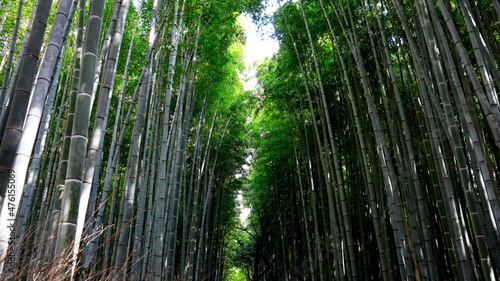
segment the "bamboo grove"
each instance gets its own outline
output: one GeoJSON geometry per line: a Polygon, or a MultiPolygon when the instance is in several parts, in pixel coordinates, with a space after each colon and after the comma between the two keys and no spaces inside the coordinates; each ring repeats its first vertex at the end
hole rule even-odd
{"type": "Polygon", "coordinates": [[[245,12],[256,14],[263,6],[257,1],[158,0],[148,1],[62,0],[2,1],[1,65],[0,164],[0,234],[0,280],[116,280],[122,278],[133,280],[191,280],[222,279],[224,275],[226,235],[236,226],[234,219],[237,214],[235,197],[243,182],[236,177],[244,162],[248,143],[244,126],[252,100],[251,92],[244,92],[239,76],[244,69],[242,50],[245,38],[237,17],[245,12]]]}
{"type": "Polygon", "coordinates": [[[248,280],[496,280],[500,279],[499,224],[499,147],[500,117],[498,109],[499,73],[499,1],[439,0],[395,0],[375,1],[299,0],[282,2],[272,18],[281,49],[274,57],[265,61],[258,68],[260,92],[250,131],[254,157],[246,195],[247,204],[252,207],[252,214],[246,227],[249,238],[234,260],[241,265],[248,280]]]}
{"type": "Polygon", "coordinates": [[[500,1],[448,0],[266,0],[89,0],[0,0],[0,280],[317,280],[500,280],[500,207],[499,203],[500,111],[498,96],[500,89],[500,1]],[[238,18],[245,13],[263,24],[273,24],[281,49],[257,67],[258,87],[252,91],[242,89],[244,31],[238,18]],[[239,220],[238,194],[243,194],[243,204],[252,210],[246,222],[239,220]],[[267,4],[279,6],[270,18],[264,12],[267,4]]]}

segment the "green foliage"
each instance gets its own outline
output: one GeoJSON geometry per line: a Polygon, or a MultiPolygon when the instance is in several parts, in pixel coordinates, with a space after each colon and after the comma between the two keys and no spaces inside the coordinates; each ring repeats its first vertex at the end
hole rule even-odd
{"type": "MultiPolygon", "coordinates": [[[[201,260],[195,267],[206,280],[213,280],[212,272],[224,269],[223,280],[283,280],[286,274],[291,280],[318,280],[355,279],[349,266],[357,266],[360,280],[404,279],[398,269],[402,264],[421,267],[422,280],[441,279],[454,275],[463,264],[470,263],[478,279],[485,279],[482,261],[493,262],[498,275],[500,266],[494,212],[500,212],[496,205],[500,152],[494,129],[498,118],[488,107],[496,108],[499,83],[497,64],[500,60],[498,14],[489,1],[444,1],[471,63],[467,65],[445,21],[443,11],[431,1],[348,1],[194,0],[164,1],[158,13],[152,11],[153,0],[145,0],[137,7],[130,5],[111,98],[103,155],[108,155],[130,41],[133,45],[121,115],[132,109],[121,150],[117,181],[117,203],[123,198],[124,178],[131,173],[127,161],[137,109],[130,104],[144,67],[152,18],[157,16],[162,27],[153,57],[153,71],[150,97],[159,103],[152,107],[152,100],[148,100],[148,113],[169,121],[167,130],[187,132],[179,138],[164,140],[167,135],[161,122],[154,124],[157,134],[143,130],[141,138],[155,141],[138,149],[140,167],[148,159],[152,167],[167,165],[167,201],[180,208],[178,228],[167,248],[174,246],[177,261],[188,254],[199,255],[201,260]],[[237,20],[245,12],[263,29],[273,24],[280,51],[257,66],[258,90],[245,92],[240,76],[246,71],[242,56],[246,33],[237,20]],[[176,106],[181,103],[181,91],[193,76],[192,108],[181,108],[188,128],[180,127],[176,106]],[[425,24],[429,24],[430,35],[439,35],[438,23],[443,27],[443,40],[437,43],[437,62],[426,39],[425,24]],[[167,162],[181,154],[176,166],[143,157],[158,151],[168,141],[167,162]],[[175,2],[179,4],[178,46],[172,40],[175,2]],[[177,50],[172,84],[168,86],[169,55],[176,46],[177,50]],[[237,198],[243,192],[243,206],[253,210],[245,222],[239,221],[240,205],[237,198]],[[437,21],[425,21],[422,12],[423,3],[436,10],[437,21]],[[439,272],[434,279],[424,275],[433,262],[425,258],[432,252],[439,272]],[[474,30],[467,26],[462,3],[471,4],[474,30]],[[474,51],[472,36],[476,27],[484,46],[474,51]],[[400,240],[413,248],[399,262],[400,240]],[[274,15],[265,14],[266,6],[276,1],[280,6],[274,15]],[[467,236],[468,251],[461,251],[459,231],[467,236]],[[492,93],[482,101],[479,95],[491,81],[492,93]],[[191,173],[201,188],[196,198],[190,180],[191,173]],[[492,59],[484,66],[479,65],[482,59],[477,52],[492,59]],[[194,238],[185,232],[187,228],[196,229],[194,238]],[[204,215],[206,233],[199,233],[204,215]],[[460,104],[460,90],[465,93],[465,104],[460,104]],[[384,256],[393,263],[384,269],[384,256]],[[167,97],[165,88],[173,88],[172,95],[167,97]],[[166,98],[171,98],[170,108],[165,108],[166,98]],[[402,15],[394,6],[402,3],[402,15]],[[458,77],[456,84],[452,75],[456,68],[458,77]],[[479,216],[479,226],[474,225],[474,216],[479,216]],[[491,185],[488,195],[482,186],[491,185]],[[171,200],[173,194],[180,194],[179,199],[171,200]],[[446,81],[439,81],[438,70],[446,81]],[[469,133],[478,131],[476,140],[469,133]],[[205,245],[197,246],[203,236],[205,245]],[[395,213],[401,213],[401,219],[395,219],[395,213]],[[212,120],[215,124],[209,138],[212,120]],[[410,39],[417,43],[410,47],[410,39]]],[[[77,13],[68,40],[54,115],[65,112],[67,106],[61,103],[63,83],[71,83],[72,68],[69,58],[74,57],[77,13]]],[[[19,1],[13,1],[10,10],[5,14],[6,0],[0,12],[7,19],[0,36],[0,59],[5,61],[19,1]]],[[[101,46],[112,19],[113,1],[107,1],[100,38],[101,46]]],[[[22,42],[28,18],[35,1],[25,1],[18,41],[22,42]]],[[[113,224],[119,225],[120,202],[115,206],[113,224]]],[[[156,198],[157,184],[140,190],[150,190],[152,203],[156,198]]],[[[58,1],[54,1],[49,25],[53,22],[58,1]]],[[[105,156],[98,181],[102,184],[106,160],[105,156]]],[[[50,136],[56,131],[55,122],[51,121],[50,136]]],[[[177,275],[184,270],[176,265],[177,275]]],[[[49,171],[44,165],[41,176],[49,171]]],[[[6,69],[1,64],[0,77],[6,69]]]]}

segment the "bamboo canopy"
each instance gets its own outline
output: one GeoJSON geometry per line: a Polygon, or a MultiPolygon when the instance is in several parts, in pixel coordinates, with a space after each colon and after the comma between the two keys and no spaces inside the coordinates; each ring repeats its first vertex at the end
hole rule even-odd
{"type": "Polygon", "coordinates": [[[381,280],[500,280],[500,2],[496,0],[231,0],[31,0],[0,0],[0,280],[283,280],[342,281],[381,280]],[[245,46],[251,35],[244,19],[249,17],[262,33],[268,29],[279,48],[273,55],[250,65],[245,65],[245,46]]]}

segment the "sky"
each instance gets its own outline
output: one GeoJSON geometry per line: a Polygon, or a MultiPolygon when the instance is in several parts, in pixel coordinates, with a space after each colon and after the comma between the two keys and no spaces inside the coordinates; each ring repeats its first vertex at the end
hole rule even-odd
{"type": "MultiPolygon", "coordinates": [[[[244,80],[247,79],[244,83],[245,90],[252,90],[256,88],[257,81],[255,75],[256,66],[266,58],[270,57],[278,51],[279,47],[278,41],[269,36],[275,32],[271,24],[259,30],[257,25],[253,22],[248,14],[244,14],[240,16],[240,22],[245,29],[245,34],[247,38],[246,46],[244,48],[245,64],[247,68],[247,72],[244,76],[244,80]]],[[[265,12],[270,15],[274,13],[278,7],[276,0],[271,0],[265,12]]]]}
{"type": "MultiPolygon", "coordinates": [[[[243,49],[244,53],[244,60],[246,67],[246,73],[244,73],[242,78],[245,90],[255,90],[257,85],[256,72],[256,67],[263,61],[277,52],[279,48],[279,44],[278,41],[270,37],[274,32],[272,25],[268,25],[259,30],[257,25],[253,22],[248,14],[242,14],[239,19],[241,24],[245,30],[246,39],[246,44],[243,49]]],[[[252,210],[244,207],[242,203],[243,197],[242,193],[240,190],[238,193],[237,199],[240,211],[240,220],[244,226],[246,224],[246,220],[252,210]]],[[[271,15],[275,12],[278,7],[276,0],[271,0],[270,3],[265,12],[271,15]]],[[[244,165],[244,169],[246,170],[250,169],[249,165],[244,165]]],[[[248,157],[247,163],[251,163],[251,157],[248,157]]]]}

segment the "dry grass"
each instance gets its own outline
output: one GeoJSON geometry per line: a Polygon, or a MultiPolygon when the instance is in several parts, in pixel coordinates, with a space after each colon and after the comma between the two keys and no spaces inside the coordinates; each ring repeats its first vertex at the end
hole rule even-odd
{"type": "MultiPolygon", "coordinates": [[[[80,244],[78,254],[74,256],[72,247],[68,247],[68,249],[62,253],[58,253],[54,259],[50,259],[50,252],[54,251],[56,238],[57,230],[43,238],[39,241],[33,242],[36,230],[35,228],[28,228],[22,237],[14,241],[17,242],[15,255],[16,261],[12,263],[13,267],[5,266],[1,280],[11,281],[30,280],[36,281],[57,280],[92,280],[101,281],[116,280],[124,277],[123,274],[128,270],[109,266],[103,269],[96,270],[95,267],[104,265],[103,254],[108,244],[112,243],[120,232],[133,224],[136,219],[132,219],[128,224],[112,234],[108,240],[101,242],[96,250],[98,253],[94,268],[90,269],[83,265],[86,255],[92,256],[96,253],[90,253],[86,250],[92,241],[104,237],[106,231],[112,231],[112,227],[108,227],[97,231],[95,230],[88,236],[84,230],[80,244]]],[[[129,274],[129,280],[141,280],[140,276],[129,274]]],[[[142,263],[144,259],[148,257],[148,253],[137,260],[138,263],[142,263]]],[[[132,253],[127,259],[126,266],[130,266],[132,258],[132,253]]],[[[152,276],[146,276],[145,280],[150,280],[152,276]]],[[[87,226],[92,223],[88,221],[87,226]]],[[[47,224],[43,223],[42,228],[47,224]]]]}

